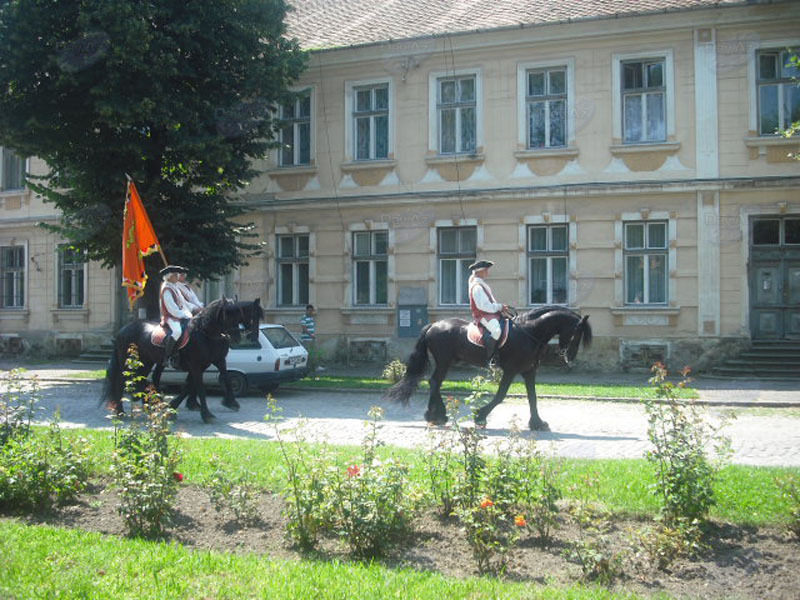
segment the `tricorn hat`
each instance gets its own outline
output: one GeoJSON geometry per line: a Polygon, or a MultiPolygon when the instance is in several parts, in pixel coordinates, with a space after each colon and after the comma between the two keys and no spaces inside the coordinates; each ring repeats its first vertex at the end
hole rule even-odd
{"type": "Polygon", "coordinates": [[[469,266],[470,271],[474,271],[480,269],[492,267],[495,264],[491,261],[487,260],[479,260],[469,266]]]}
{"type": "Polygon", "coordinates": [[[169,274],[174,273],[188,273],[188,269],[184,267],[177,265],[168,265],[159,271],[159,274],[163,277],[169,274]]]}

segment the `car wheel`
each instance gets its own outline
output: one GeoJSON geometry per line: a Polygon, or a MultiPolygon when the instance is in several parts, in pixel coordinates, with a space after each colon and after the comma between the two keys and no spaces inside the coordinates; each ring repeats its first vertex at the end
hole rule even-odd
{"type": "Polygon", "coordinates": [[[228,372],[228,379],[231,390],[235,397],[241,397],[245,395],[248,389],[248,383],[244,374],[236,372],[228,372]]]}
{"type": "Polygon", "coordinates": [[[264,392],[268,394],[274,392],[278,389],[279,385],[280,384],[274,383],[276,384],[268,384],[264,386],[262,388],[264,392]]]}

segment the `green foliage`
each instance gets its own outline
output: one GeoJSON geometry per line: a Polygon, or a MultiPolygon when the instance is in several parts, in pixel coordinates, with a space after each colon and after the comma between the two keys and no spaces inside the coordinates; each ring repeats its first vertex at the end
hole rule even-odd
{"type": "Polygon", "coordinates": [[[259,517],[255,497],[258,489],[254,482],[254,473],[250,470],[240,467],[232,472],[230,467],[223,466],[218,455],[214,455],[208,460],[213,471],[209,480],[204,486],[208,492],[211,501],[217,512],[225,510],[231,511],[238,522],[244,524],[251,524],[256,522],[259,517]]]}
{"type": "Polygon", "coordinates": [[[58,412],[46,430],[31,427],[41,395],[37,378],[26,379],[21,369],[0,374],[0,482],[0,506],[29,509],[34,508],[48,508],[71,501],[85,489],[92,467],[86,438],[65,435],[60,426],[58,412]]]}
{"type": "Polygon", "coordinates": [[[694,556],[704,548],[702,541],[702,530],[694,523],[679,522],[674,526],[670,526],[664,523],[658,522],[651,526],[647,526],[637,531],[632,532],[632,540],[636,551],[636,555],[645,559],[651,567],[666,570],[678,558],[694,556]]]}
{"type": "Polygon", "coordinates": [[[609,513],[605,508],[590,499],[590,495],[597,486],[598,478],[596,474],[586,475],[578,484],[571,487],[570,491],[573,499],[568,508],[568,513],[578,527],[580,537],[565,552],[566,557],[580,565],[585,579],[608,585],[616,578],[622,575],[625,552],[616,552],[611,548],[607,534],[610,526],[609,513]]]}
{"type": "MultiPolygon", "coordinates": [[[[644,404],[648,420],[648,438],[654,447],[646,453],[647,460],[655,467],[656,481],[652,489],[661,502],[661,517],[666,526],[672,528],[687,527],[694,523],[701,524],[707,519],[711,508],[715,503],[714,482],[722,461],[729,451],[729,440],[720,434],[720,430],[725,424],[715,427],[705,422],[696,405],[679,400],[674,392],[674,385],[666,380],[667,372],[663,365],[656,363],[652,369],[654,374],[651,381],[657,392],[659,401],[645,400],[644,404]],[[720,462],[714,464],[705,453],[711,449],[715,451],[720,462]]],[[[678,386],[686,386],[688,370],[684,370],[684,379],[678,386]]]]}
{"type": "Polygon", "coordinates": [[[54,204],[64,216],[63,222],[48,227],[108,267],[119,263],[125,172],[135,180],[162,244],[173,262],[190,265],[201,278],[218,276],[246,261],[247,255],[259,249],[248,226],[237,219],[246,209],[230,197],[258,174],[251,161],[264,157],[274,141],[279,124],[274,117],[276,106],[291,97],[287,90],[303,70],[306,58],[296,42],[286,39],[284,21],[288,6],[284,0],[221,0],[213,2],[102,0],[22,0],[0,3],[0,145],[13,149],[22,156],[39,156],[52,168],[48,175],[29,182],[32,188],[54,204]]]}
{"type": "Polygon", "coordinates": [[[794,475],[787,475],[775,480],[780,489],[783,497],[789,505],[789,518],[788,528],[794,535],[800,539],[800,476],[794,475]]]}
{"type": "MultiPolygon", "coordinates": [[[[151,538],[161,536],[171,516],[178,485],[183,480],[183,476],[177,469],[182,454],[169,437],[169,420],[175,412],[151,386],[144,391],[131,391],[134,402],[129,428],[122,428],[119,421],[115,421],[115,448],[112,458],[111,472],[114,483],[119,491],[120,505],[118,509],[123,518],[129,535],[151,538]],[[135,400],[141,400],[141,406],[135,400]]],[[[131,345],[126,366],[126,386],[130,391],[135,390],[140,382],[134,374],[141,365],[135,346],[131,345]]]]}
{"type": "Polygon", "coordinates": [[[283,459],[284,485],[283,497],[286,503],[287,534],[302,550],[311,550],[316,547],[325,524],[323,509],[326,500],[325,495],[328,473],[328,465],[331,461],[331,451],[328,445],[312,445],[307,442],[305,423],[301,421],[296,427],[281,427],[282,411],[277,405],[273,397],[268,395],[268,410],[265,420],[272,425],[274,436],[283,459]]]}
{"type": "Polygon", "coordinates": [[[394,359],[385,366],[382,373],[382,378],[394,384],[402,379],[406,372],[406,366],[404,362],[399,359],[394,359]]]}
{"type": "Polygon", "coordinates": [[[335,532],[349,547],[352,554],[358,558],[367,559],[385,555],[388,549],[408,534],[421,495],[410,487],[407,464],[391,458],[380,460],[375,452],[380,444],[378,437],[383,411],[380,407],[371,407],[366,424],[367,430],[362,443],[361,464],[351,464],[345,469],[333,465],[329,470],[328,485],[326,489],[325,519],[327,528],[335,532]]]}

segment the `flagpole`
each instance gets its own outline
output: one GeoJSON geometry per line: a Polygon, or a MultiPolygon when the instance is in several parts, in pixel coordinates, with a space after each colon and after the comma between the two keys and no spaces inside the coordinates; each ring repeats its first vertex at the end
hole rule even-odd
{"type": "MultiPolygon", "coordinates": [[[[158,250],[161,257],[164,265],[165,267],[169,264],[163,251],[160,244],[159,245],[158,250]]],[[[131,177],[128,173],[124,173],[125,177],[126,177],[129,184],[133,181],[131,177]]],[[[126,191],[126,199],[129,192],[126,191]]],[[[129,190],[129,185],[128,188],[129,190]]]]}

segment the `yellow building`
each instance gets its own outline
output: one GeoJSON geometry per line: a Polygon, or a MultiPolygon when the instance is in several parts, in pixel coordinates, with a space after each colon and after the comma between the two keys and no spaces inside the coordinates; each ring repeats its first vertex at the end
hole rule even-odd
{"type": "MultiPolygon", "coordinates": [[[[468,315],[465,266],[481,257],[495,261],[490,282],[498,299],[522,309],[542,304],[563,304],[590,316],[597,342],[582,358],[593,365],[646,365],[656,358],[705,367],[747,340],[800,338],[800,164],[789,156],[800,144],[774,132],[800,118],[800,90],[792,79],[799,72],[786,64],[793,48],[800,47],[800,3],[675,0],[636,2],[387,2],[295,0],[289,29],[311,52],[297,102],[283,108],[282,148],[261,164],[262,175],[240,193],[270,250],[231,276],[229,285],[243,298],[261,297],[269,318],[297,330],[306,302],[317,306],[319,343],[329,356],[381,359],[406,354],[420,319],[468,315]]],[[[0,244],[3,252],[2,335],[77,336],[88,346],[119,323],[118,277],[91,265],[83,269],[83,306],[64,305],[68,265],[54,240],[32,226],[35,220],[58,218],[24,190],[0,191],[0,244]],[[7,291],[15,280],[26,291],[22,299],[7,291]]]]}

